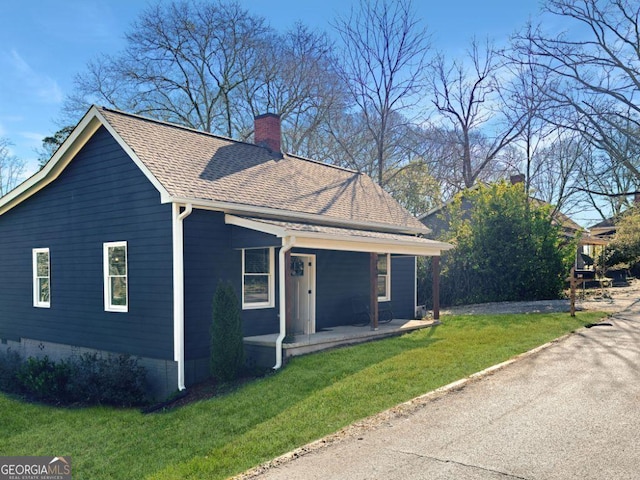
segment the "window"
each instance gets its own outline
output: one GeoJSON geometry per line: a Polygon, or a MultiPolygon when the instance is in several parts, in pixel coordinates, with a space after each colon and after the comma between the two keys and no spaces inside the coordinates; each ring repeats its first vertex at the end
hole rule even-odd
{"type": "Polygon", "coordinates": [[[390,282],[390,254],[379,253],[377,263],[377,281],[378,301],[391,301],[390,282]]]}
{"type": "Polygon", "coordinates": [[[128,291],[127,242],[110,242],[104,244],[104,295],[105,311],[124,312],[128,312],[128,291]]]}
{"type": "Polygon", "coordinates": [[[50,308],[50,254],[48,248],[40,248],[36,249],[33,249],[33,304],[35,307],[50,308]]]}
{"type": "Polygon", "coordinates": [[[260,248],[258,249],[246,249],[242,251],[243,284],[242,289],[242,301],[244,309],[261,308],[268,308],[274,306],[274,248],[260,248]]]}

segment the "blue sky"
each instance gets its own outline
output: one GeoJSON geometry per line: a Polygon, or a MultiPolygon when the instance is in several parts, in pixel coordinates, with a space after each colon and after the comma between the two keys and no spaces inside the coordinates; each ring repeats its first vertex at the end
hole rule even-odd
{"type": "MultiPolygon", "coordinates": [[[[87,62],[99,54],[114,54],[124,47],[124,33],[149,2],[141,0],[5,0],[0,8],[0,137],[5,137],[14,144],[12,153],[28,162],[29,173],[33,173],[37,163],[35,150],[41,146],[42,139],[58,130],[60,126],[57,122],[64,97],[72,91],[74,75],[82,71],[87,62]]],[[[529,19],[538,17],[540,0],[414,0],[417,14],[432,35],[434,48],[454,55],[463,53],[473,35],[483,38],[488,36],[500,43],[529,19]]],[[[329,30],[329,22],[338,14],[347,15],[357,0],[239,0],[241,5],[253,13],[264,16],[275,29],[284,30],[298,20],[312,27],[329,30]]]]}

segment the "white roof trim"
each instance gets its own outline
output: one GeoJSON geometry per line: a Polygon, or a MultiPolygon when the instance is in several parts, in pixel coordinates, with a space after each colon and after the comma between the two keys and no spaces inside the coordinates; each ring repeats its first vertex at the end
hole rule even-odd
{"type": "Polygon", "coordinates": [[[43,168],[8,193],[4,196],[0,198],[0,215],[4,213],[17,205],[27,198],[36,193],[57,178],[75,155],[86,143],[100,126],[100,123],[95,121],[94,116],[90,115],[91,109],[83,118],[78,125],[45,165],[43,168]]]}
{"type": "Polygon", "coordinates": [[[163,203],[171,201],[168,193],[160,183],[151,173],[133,151],[117,133],[100,112],[98,107],[92,106],[67,138],[42,169],[0,199],[0,216],[36,193],[57,179],[73,159],[100,127],[104,126],[132,160],[160,193],[163,203]]]}
{"type": "Polygon", "coordinates": [[[295,237],[295,246],[301,248],[315,248],[319,249],[366,252],[374,252],[426,256],[437,256],[453,247],[447,243],[419,238],[394,239],[352,235],[347,232],[343,235],[333,233],[303,231],[295,229],[288,229],[284,226],[226,214],[225,223],[273,235],[280,238],[295,237]]]}

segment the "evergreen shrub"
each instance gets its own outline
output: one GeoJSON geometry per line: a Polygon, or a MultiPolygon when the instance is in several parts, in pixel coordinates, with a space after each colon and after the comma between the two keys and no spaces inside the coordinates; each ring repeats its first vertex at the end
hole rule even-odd
{"type": "Polygon", "coordinates": [[[242,326],[239,301],[231,282],[220,282],[217,288],[213,299],[211,337],[211,373],[214,379],[221,382],[228,382],[238,377],[242,370],[245,359],[242,326]]]}

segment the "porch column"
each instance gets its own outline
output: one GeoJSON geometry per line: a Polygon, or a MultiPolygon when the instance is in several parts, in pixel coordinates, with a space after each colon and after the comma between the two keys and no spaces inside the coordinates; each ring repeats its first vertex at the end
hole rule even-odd
{"type": "Polygon", "coordinates": [[[440,309],[439,294],[440,284],[439,286],[440,274],[440,256],[432,256],[432,282],[433,304],[433,317],[435,321],[439,320],[440,309]]]}
{"type": "Polygon", "coordinates": [[[292,312],[293,308],[293,303],[292,294],[293,290],[292,286],[291,265],[291,251],[287,250],[284,255],[285,261],[284,271],[285,279],[284,283],[285,287],[285,312],[286,335],[292,334],[293,330],[292,326],[293,316],[292,312]]]}
{"type": "Polygon", "coordinates": [[[378,259],[378,253],[370,253],[370,303],[371,325],[371,330],[378,330],[378,300],[377,283],[378,273],[377,269],[378,259]]]}

